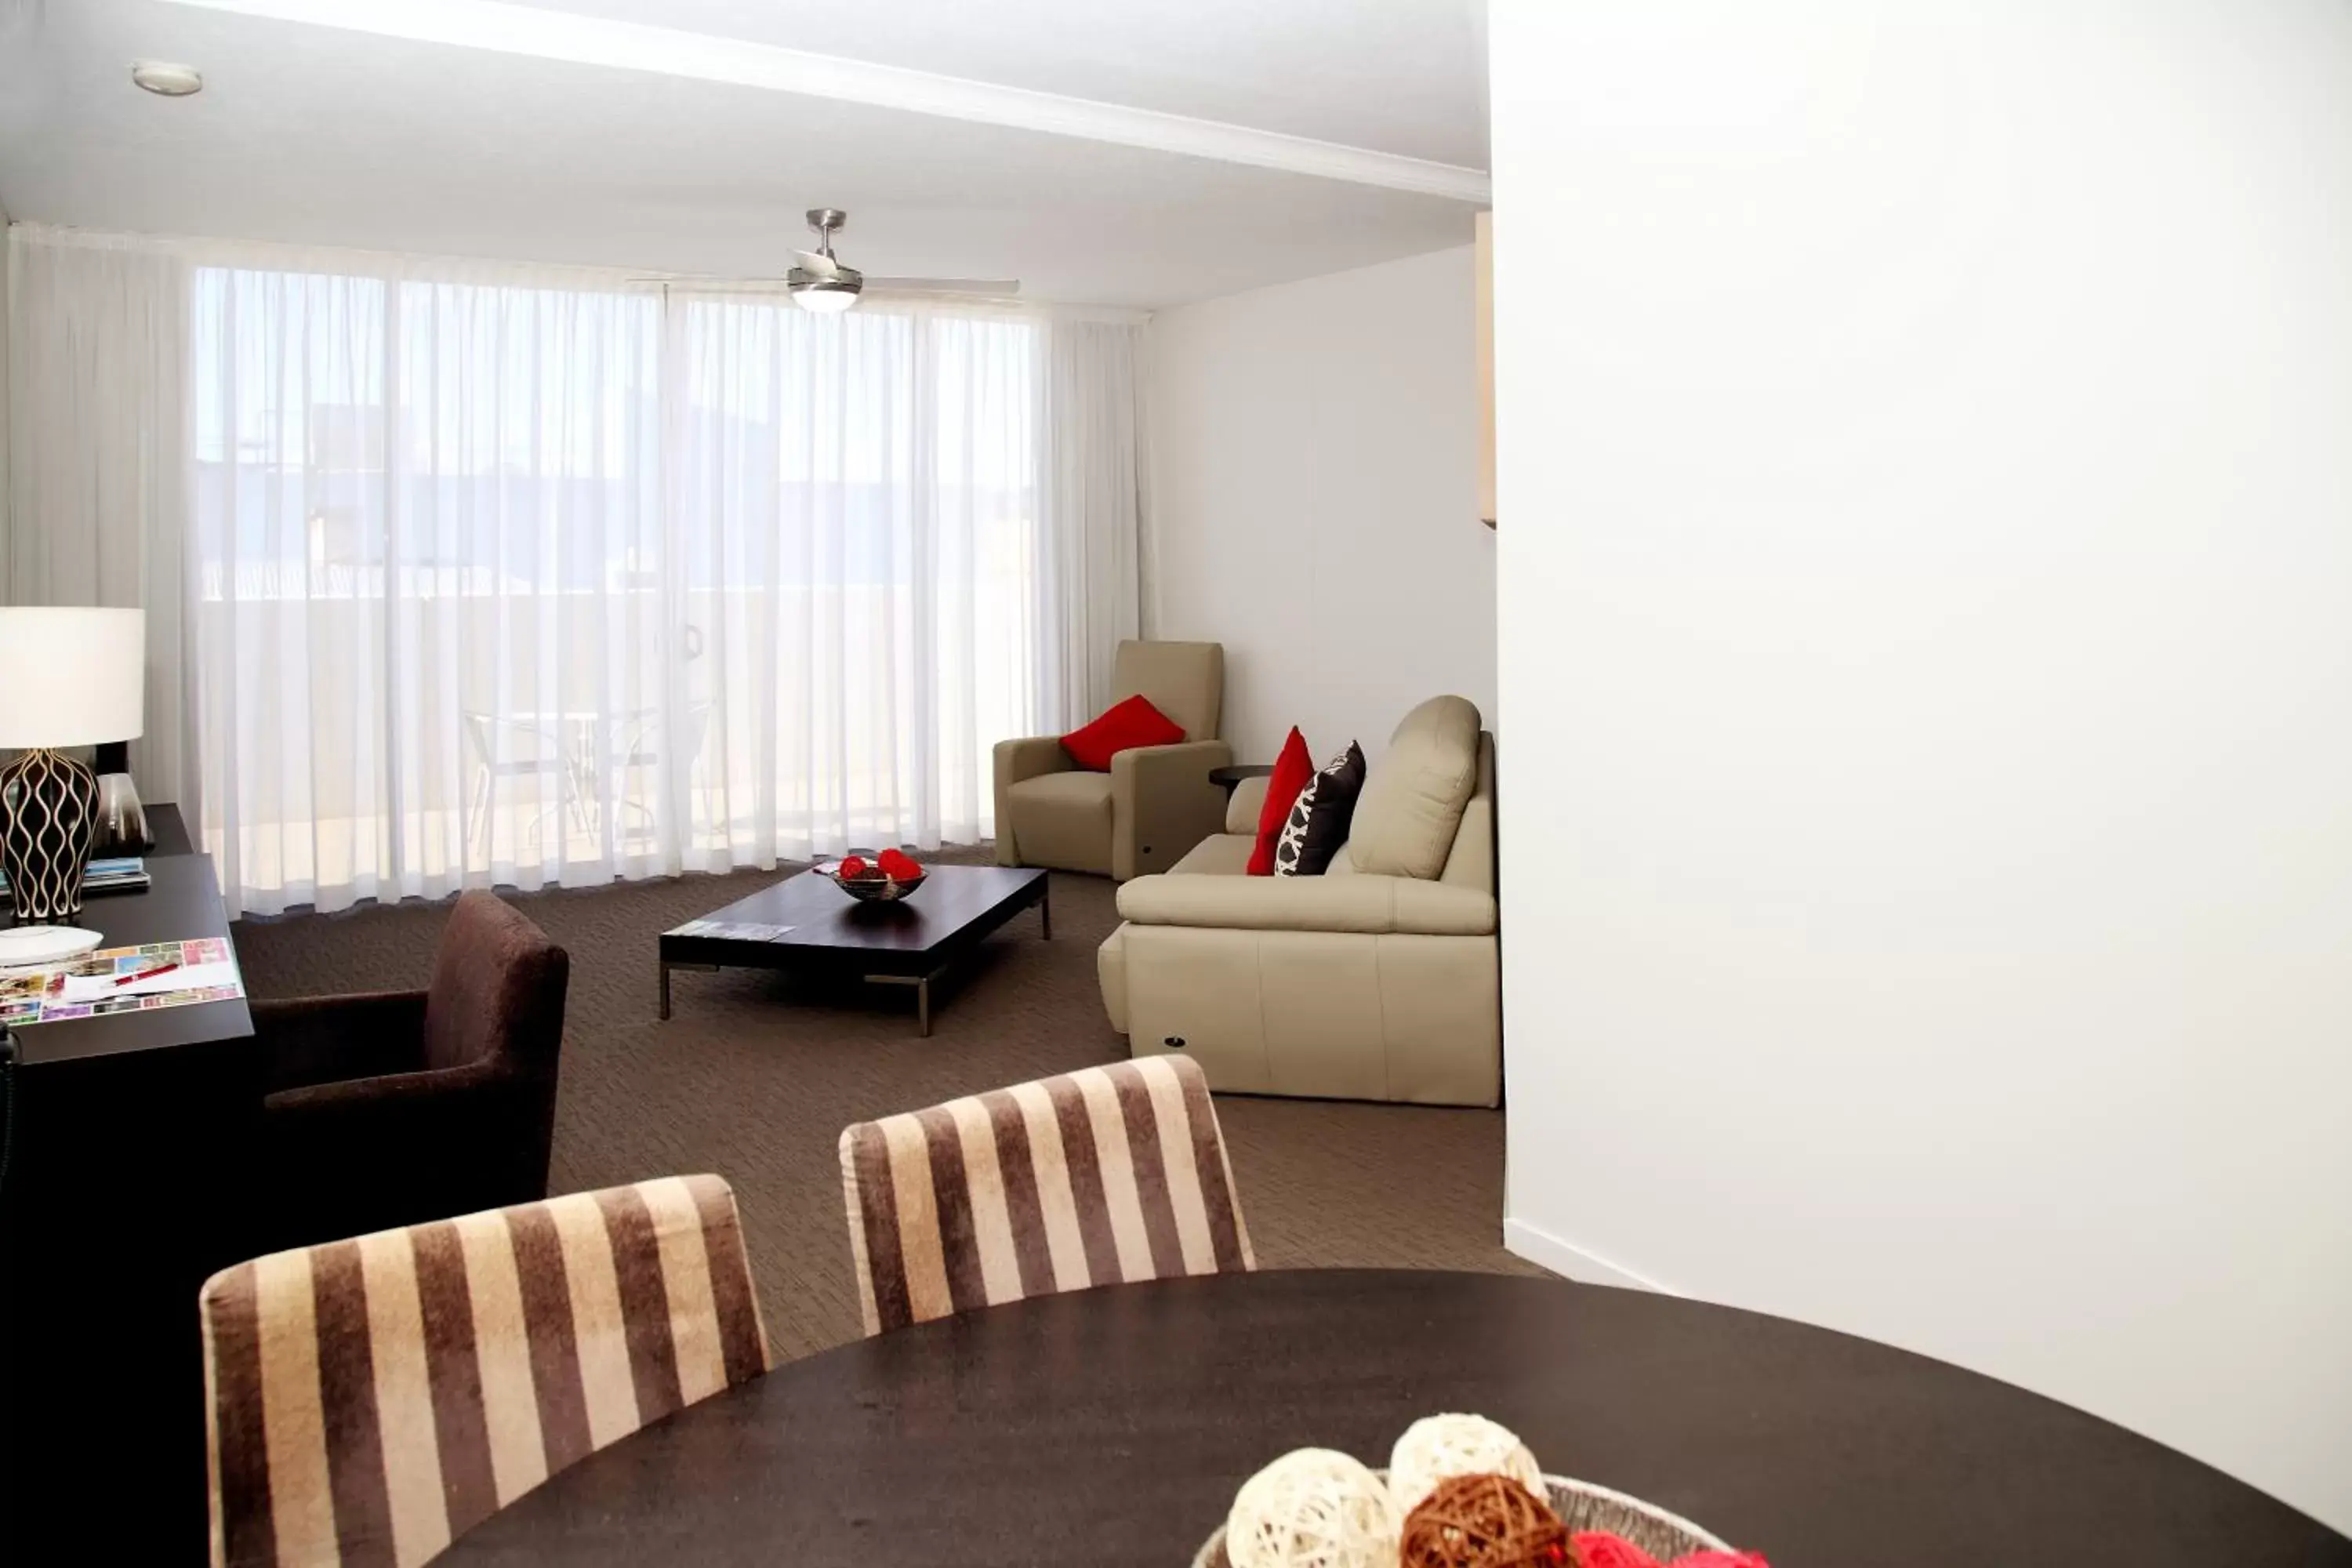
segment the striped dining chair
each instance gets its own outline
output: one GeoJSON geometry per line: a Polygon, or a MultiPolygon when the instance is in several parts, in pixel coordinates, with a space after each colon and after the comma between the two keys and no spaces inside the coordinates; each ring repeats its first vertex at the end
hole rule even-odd
{"type": "Polygon", "coordinates": [[[846,1128],[839,1140],[848,1224],[867,1334],[1031,1296],[1180,1275],[1250,1270],[1255,1265],[1216,1116],[1202,1073],[1190,1058],[1162,1054],[1015,1086],[846,1128]]]}
{"type": "Polygon", "coordinates": [[[200,1292],[207,1387],[212,1561],[215,1568],[336,1568],[425,1563],[464,1531],[576,1460],[655,1420],[767,1370],[766,1343],[732,1192],[720,1177],[695,1174],[570,1195],[273,1254],[215,1274],[200,1292]]]}

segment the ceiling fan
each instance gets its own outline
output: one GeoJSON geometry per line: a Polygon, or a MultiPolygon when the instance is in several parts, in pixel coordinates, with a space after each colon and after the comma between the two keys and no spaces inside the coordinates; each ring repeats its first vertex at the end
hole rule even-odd
{"type": "Polygon", "coordinates": [[[638,279],[635,281],[683,287],[706,292],[785,293],[804,310],[822,314],[835,314],[851,309],[867,287],[887,293],[999,297],[1016,296],[1021,287],[1018,279],[989,279],[870,277],[840,262],[833,254],[833,236],[845,226],[848,215],[840,209],[820,208],[808,210],[805,219],[820,239],[817,250],[791,250],[794,264],[781,277],[726,279],[679,276],[638,279]]]}

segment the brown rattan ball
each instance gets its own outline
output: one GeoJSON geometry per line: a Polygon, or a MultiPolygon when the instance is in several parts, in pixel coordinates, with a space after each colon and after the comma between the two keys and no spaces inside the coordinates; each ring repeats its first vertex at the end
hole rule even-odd
{"type": "Polygon", "coordinates": [[[1402,1568],[1549,1568],[1569,1563],[1569,1531],[1549,1505],[1514,1478],[1493,1474],[1474,1474],[1445,1479],[1410,1513],[1402,1531],[1402,1568]]]}

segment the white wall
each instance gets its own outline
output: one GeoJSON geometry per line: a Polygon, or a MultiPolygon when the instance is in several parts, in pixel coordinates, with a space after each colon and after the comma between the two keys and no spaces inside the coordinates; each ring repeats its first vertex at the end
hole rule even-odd
{"type": "Polygon", "coordinates": [[[1152,635],[1223,641],[1228,658],[1224,731],[1244,760],[1271,761],[1291,724],[1299,725],[1319,762],[1356,738],[1376,756],[1405,710],[1433,694],[1461,693],[1495,721],[1494,534],[1477,520],[1473,252],[1467,247],[1214,300],[1158,314],[1151,328],[1154,506],[1145,594],[1152,635]]]}
{"type": "Polygon", "coordinates": [[[2013,0],[1887,8],[1658,0],[1642,5],[1520,0],[1493,16],[1499,373],[1501,700],[1514,724],[1504,763],[1510,1236],[1530,1257],[1816,1321],[1951,1358],[2115,1417],[2352,1529],[2352,7],[2314,0],[2013,0]]]}
{"type": "Polygon", "coordinates": [[[9,221],[5,210],[0,210],[0,605],[11,604],[13,549],[12,524],[12,481],[9,454],[10,446],[9,333],[13,307],[9,298],[11,251],[6,232],[9,221]]]}

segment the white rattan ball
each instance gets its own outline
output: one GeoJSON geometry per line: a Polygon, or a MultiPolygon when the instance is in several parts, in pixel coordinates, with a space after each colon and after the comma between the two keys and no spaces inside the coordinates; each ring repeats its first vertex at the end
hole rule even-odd
{"type": "Polygon", "coordinates": [[[1442,1413],[1415,1421],[1396,1441],[1390,1462],[1389,1487],[1400,1519],[1410,1513],[1443,1479],[1460,1475],[1501,1474],[1520,1481],[1539,1499],[1547,1495],[1542,1471],[1533,1455],[1511,1431],[1480,1415],[1442,1413]]]}
{"type": "Polygon", "coordinates": [[[1375,1473],[1349,1455],[1329,1449],[1303,1448],[1283,1455],[1251,1478],[1237,1493],[1226,1525],[1225,1548],[1232,1568],[1395,1568],[1400,1552],[1400,1516],[1384,1484],[1375,1473]]]}

